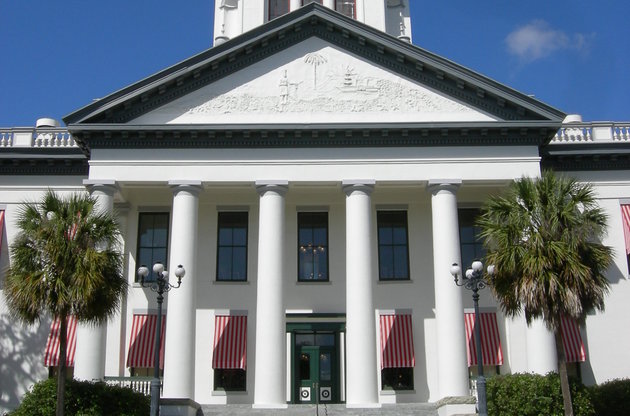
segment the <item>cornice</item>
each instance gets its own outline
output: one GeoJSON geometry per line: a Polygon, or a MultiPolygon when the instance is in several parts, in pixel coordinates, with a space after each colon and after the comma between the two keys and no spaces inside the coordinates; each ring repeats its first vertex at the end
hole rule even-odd
{"type": "Polygon", "coordinates": [[[42,175],[64,176],[71,175],[83,176],[87,177],[89,169],[87,158],[76,159],[30,158],[10,159],[6,159],[0,158],[0,175],[25,175],[29,176],[42,175]]]}
{"type": "Polygon", "coordinates": [[[394,147],[417,146],[490,146],[541,145],[547,142],[558,128],[558,124],[550,122],[510,123],[430,123],[384,124],[375,123],[361,124],[295,125],[166,125],[162,126],[98,125],[76,125],[68,127],[78,143],[86,149],[109,148],[234,148],[305,147],[394,147]]]}
{"type": "Polygon", "coordinates": [[[563,144],[549,145],[541,148],[542,164],[543,168],[547,168],[559,171],[563,171],[630,170],[630,143],[613,143],[595,144],[589,143],[587,144],[563,144]]]}

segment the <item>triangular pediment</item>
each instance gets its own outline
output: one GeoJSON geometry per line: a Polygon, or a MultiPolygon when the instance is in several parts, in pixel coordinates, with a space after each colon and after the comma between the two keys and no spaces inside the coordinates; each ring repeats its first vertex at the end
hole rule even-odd
{"type": "Polygon", "coordinates": [[[428,88],[420,83],[415,82],[316,37],[311,37],[237,72],[184,96],[129,122],[128,124],[183,124],[282,123],[293,122],[316,123],[339,122],[364,122],[385,119],[390,122],[490,121],[497,118],[428,88]]]}
{"type": "Polygon", "coordinates": [[[388,123],[493,122],[561,122],[563,113],[539,101],[427,51],[348,18],[315,3],[306,6],[197,55],[76,111],[63,119],[70,128],[92,125],[208,125],[294,123],[352,123],[371,122],[388,123]]]}

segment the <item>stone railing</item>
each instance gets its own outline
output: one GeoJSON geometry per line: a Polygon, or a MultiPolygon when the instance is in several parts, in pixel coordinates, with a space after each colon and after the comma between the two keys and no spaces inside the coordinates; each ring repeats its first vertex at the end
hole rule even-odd
{"type": "Polygon", "coordinates": [[[130,388],[135,391],[146,395],[150,395],[150,386],[152,377],[111,377],[105,376],[105,383],[109,385],[130,388]]]}
{"type": "Polygon", "coordinates": [[[551,144],[590,143],[630,143],[630,122],[618,123],[620,122],[576,122],[574,123],[565,123],[552,140],[551,144]]]}
{"type": "Polygon", "coordinates": [[[40,128],[14,128],[4,129],[0,128],[0,148],[5,147],[26,147],[35,148],[62,149],[72,147],[78,147],[74,139],[67,129],[63,128],[46,127],[40,128]]]}

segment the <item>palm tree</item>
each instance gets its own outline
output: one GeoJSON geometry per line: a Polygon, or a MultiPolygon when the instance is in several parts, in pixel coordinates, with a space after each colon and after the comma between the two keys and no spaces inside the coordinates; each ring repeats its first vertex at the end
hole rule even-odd
{"type": "Polygon", "coordinates": [[[496,274],[489,283],[505,314],[511,317],[518,316],[523,310],[528,325],[535,319],[542,319],[548,329],[554,333],[565,415],[573,415],[564,350],[562,344],[561,320],[564,315],[583,323],[588,310],[604,310],[604,299],[610,284],[603,273],[612,262],[612,249],[599,243],[606,232],[607,217],[598,206],[592,187],[587,184],[582,184],[571,178],[558,176],[547,170],[540,179],[522,178],[511,185],[506,195],[493,197],[486,203],[477,222],[481,229],[481,235],[488,250],[486,262],[496,266],[496,274]]]}
{"type": "Polygon", "coordinates": [[[17,224],[19,232],[10,248],[11,262],[7,275],[4,290],[9,308],[16,319],[31,325],[47,314],[60,320],[60,348],[57,391],[57,416],[63,415],[66,373],[67,329],[68,316],[74,316],[78,321],[96,324],[103,323],[117,311],[127,290],[127,284],[122,275],[122,256],[119,249],[120,232],[113,216],[96,209],[96,200],[85,193],[75,194],[62,198],[49,189],[40,202],[23,204],[18,215],[17,224]]]}

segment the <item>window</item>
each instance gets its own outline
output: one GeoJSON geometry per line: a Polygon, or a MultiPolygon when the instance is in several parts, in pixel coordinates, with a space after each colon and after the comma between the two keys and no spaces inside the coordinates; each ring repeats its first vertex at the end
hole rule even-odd
{"type": "Polygon", "coordinates": [[[415,353],[413,339],[412,316],[409,314],[381,314],[379,319],[381,347],[381,385],[383,390],[413,390],[414,386],[414,379],[413,370],[415,366],[415,353]]]}
{"type": "Polygon", "coordinates": [[[346,16],[351,18],[356,19],[355,6],[355,0],[335,0],[335,10],[340,13],[346,16]]]}
{"type": "Polygon", "coordinates": [[[298,215],[298,281],[329,281],[328,270],[328,212],[300,212],[298,215]]]}
{"type": "Polygon", "coordinates": [[[483,259],[487,254],[480,236],[481,229],[475,226],[475,222],[480,213],[479,209],[461,209],[458,211],[459,221],[460,237],[461,259],[462,262],[461,267],[463,271],[469,268],[475,259],[483,259]]]}
{"type": "Polygon", "coordinates": [[[272,20],[285,14],[289,12],[289,0],[269,0],[268,7],[268,20],[272,20]]]}
{"type": "Polygon", "coordinates": [[[217,269],[216,277],[217,281],[247,281],[247,249],[248,227],[248,212],[219,212],[218,217],[217,269]]]}
{"type": "Polygon", "coordinates": [[[407,280],[410,278],[408,260],[408,246],[407,215],[406,211],[377,211],[378,243],[379,275],[380,280],[407,280]]]}
{"type": "Polygon", "coordinates": [[[217,315],[215,318],[214,341],[214,347],[212,363],[212,367],[214,371],[214,390],[235,391],[246,391],[246,365],[247,337],[247,316],[225,315],[217,315]]]}
{"type": "MultiPolygon", "coordinates": [[[[152,265],[158,262],[163,263],[166,269],[168,257],[169,223],[169,213],[139,213],[138,237],[136,263],[138,266],[145,265],[149,268],[150,273],[146,280],[155,280],[156,276],[152,270],[152,265]]],[[[136,274],[136,282],[139,278],[136,274]]]]}
{"type": "Polygon", "coordinates": [[[233,391],[246,391],[246,371],[242,369],[214,369],[214,390],[233,391]]]}

